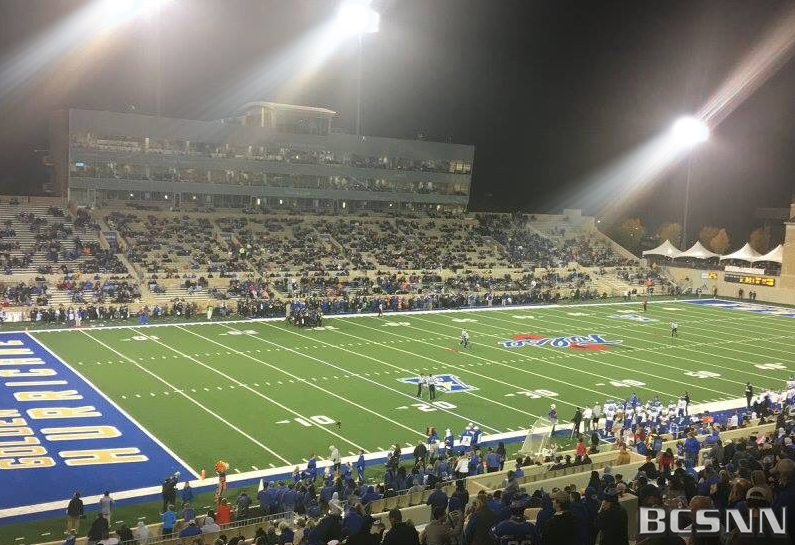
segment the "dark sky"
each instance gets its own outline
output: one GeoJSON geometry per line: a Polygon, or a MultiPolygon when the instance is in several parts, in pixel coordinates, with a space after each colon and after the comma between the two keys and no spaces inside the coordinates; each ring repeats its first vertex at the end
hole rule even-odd
{"type": "MultiPolygon", "coordinates": [[[[678,115],[694,111],[721,83],[789,2],[689,1],[374,0],[382,15],[381,33],[365,37],[363,126],[365,134],[411,138],[422,131],[428,138],[476,145],[472,209],[543,211],[561,204],[593,174],[667,128],[678,115]]],[[[353,129],[356,49],[354,39],[331,52],[325,64],[295,92],[284,96],[283,73],[263,80],[254,93],[240,93],[241,83],[274,67],[291,44],[335,14],[336,0],[173,0],[160,17],[161,111],[164,116],[210,118],[227,116],[244,95],[247,100],[272,99],[328,107],[341,113],[336,125],[353,129]]],[[[46,175],[34,150],[47,147],[47,115],[53,109],[70,106],[124,111],[132,105],[141,113],[155,113],[158,68],[157,23],[143,18],[115,30],[90,51],[64,52],[59,61],[0,102],[0,181],[4,192],[25,192],[46,175]]],[[[795,62],[788,63],[717,128],[712,139],[694,153],[691,225],[724,224],[737,241],[758,223],[752,217],[757,206],[786,206],[795,188],[795,62]]],[[[74,0],[0,0],[0,54],[7,60],[24,44],[47,38],[52,25],[87,2],[74,0]]],[[[681,218],[684,170],[680,164],[639,197],[626,213],[639,214],[650,225],[681,218]]]]}

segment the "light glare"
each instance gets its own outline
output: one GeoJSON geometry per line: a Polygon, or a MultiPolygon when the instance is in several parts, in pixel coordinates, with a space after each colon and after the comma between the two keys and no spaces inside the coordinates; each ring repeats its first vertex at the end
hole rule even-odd
{"type": "Polygon", "coordinates": [[[708,126],[704,122],[699,119],[687,116],[689,117],[683,117],[676,121],[672,129],[674,135],[677,141],[685,146],[693,146],[708,140],[710,133],[708,126]]]}
{"type": "Polygon", "coordinates": [[[342,4],[339,9],[337,16],[337,25],[345,32],[354,35],[379,32],[380,14],[368,6],[369,2],[353,1],[349,1],[342,4]]]}

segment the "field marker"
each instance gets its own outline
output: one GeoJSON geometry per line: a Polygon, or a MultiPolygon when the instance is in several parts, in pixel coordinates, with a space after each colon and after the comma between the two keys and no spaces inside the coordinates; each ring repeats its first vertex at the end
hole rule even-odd
{"type": "Polygon", "coordinates": [[[253,465],[251,465],[252,469],[256,471],[259,471],[259,468],[253,465]]]}
{"type": "MultiPolygon", "coordinates": [[[[246,389],[255,395],[293,414],[298,417],[305,418],[302,414],[271,398],[247,386],[246,389]]],[[[364,450],[361,446],[322,425],[315,424],[314,425],[318,428],[357,448],[364,450]]],[[[242,385],[240,381],[198,360],[194,359],[193,361],[203,367],[223,377],[232,382],[242,385]]],[[[223,344],[179,326],[180,331],[187,332],[204,340],[225,348],[229,348],[223,344]]],[[[175,352],[180,353],[176,349],[156,339],[157,343],[175,352]]],[[[277,456],[289,465],[290,462],[279,456],[277,456]]],[[[331,393],[340,399],[345,400],[345,398],[331,393]]],[[[134,332],[139,333],[135,328],[129,328],[134,332]]],[[[270,367],[277,369],[276,367],[266,364],[270,367]]],[[[251,356],[245,356],[253,359],[257,360],[251,356]]],[[[242,354],[242,352],[236,351],[236,353],[242,354]]]]}

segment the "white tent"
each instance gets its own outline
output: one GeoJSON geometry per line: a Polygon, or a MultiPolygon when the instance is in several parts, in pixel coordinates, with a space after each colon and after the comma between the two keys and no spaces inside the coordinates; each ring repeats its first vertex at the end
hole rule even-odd
{"type": "Polygon", "coordinates": [[[746,243],[742,248],[730,254],[724,255],[720,257],[720,260],[727,260],[731,259],[749,262],[752,262],[761,255],[755,250],[751,247],[749,243],[746,243]]]}
{"type": "Polygon", "coordinates": [[[643,256],[652,255],[658,255],[667,257],[674,258],[678,257],[681,253],[668,239],[662,244],[654,249],[643,251],[642,254],[643,256]]]}
{"type": "Polygon", "coordinates": [[[718,254],[712,252],[706,249],[698,240],[692,247],[685,251],[680,253],[677,257],[680,258],[688,258],[707,259],[713,257],[718,257],[718,254]]]}
{"type": "Polygon", "coordinates": [[[778,246],[769,252],[756,258],[751,261],[755,262],[775,262],[781,264],[783,255],[783,245],[779,244],[778,246]]]}

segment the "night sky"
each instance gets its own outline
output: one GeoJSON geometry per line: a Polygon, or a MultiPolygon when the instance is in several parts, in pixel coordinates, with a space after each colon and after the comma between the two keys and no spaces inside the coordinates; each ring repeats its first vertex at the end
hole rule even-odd
{"type": "MultiPolygon", "coordinates": [[[[696,111],[789,3],[738,1],[643,1],[375,0],[374,6],[382,12],[381,33],[364,37],[363,133],[410,139],[423,132],[427,139],[475,144],[476,152],[471,210],[544,211],[562,204],[595,173],[669,127],[677,116],[696,111]]],[[[340,113],[335,125],[353,130],[355,107],[356,40],[352,38],[330,53],[324,65],[298,87],[285,92],[283,73],[265,79],[248,94],[241,83],[268,72],[299,38],[335,15],[338,2],[331,0],[174,0],[162,13],[159,23],[150,18],[126,23],[88,51],[64,52],[59,61],[0,100],[0,184],[4,193],[34,193],[46,173],[35,150],[47,147],[47,116],[52,109],[72,107],[153,113],[157,112],[157,73],[160,68],[160,112],[165,116],[210,119],[226,116],[246,100],[274,100],[327,107],[340,113]]],[[[714,131],[712,140],[694,151],[691,228],[706,224],[726,226],[735,241],[743,239],[756,224],[755,207],[786,207],[795,189],[795,62],[788,62],[714,131]]],[[[0,0],[0,53],[7,62],[25,44],[46,38],[52,25],[87,2],[70,0],[0,0]]],[[[685,169],[683,162],[633,201],[624,213],[640,215],[648,226],[681,218],[685,169]]]]}

